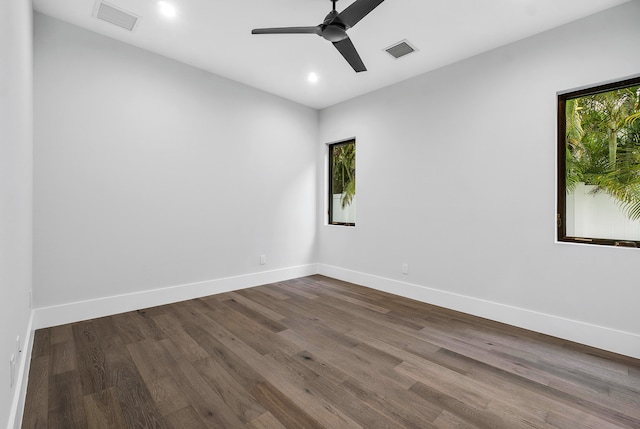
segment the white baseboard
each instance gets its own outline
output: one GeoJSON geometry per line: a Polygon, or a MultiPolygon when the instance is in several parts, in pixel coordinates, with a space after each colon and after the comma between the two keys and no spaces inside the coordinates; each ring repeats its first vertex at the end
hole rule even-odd
{"type": "Polygon", "coordinates": [[[635,358],[640,358],[640,335],[525,309],[436,289],[345,269],[319,263],[318,270],[319,274],[435,305],[496,321],[590,346],[635,358]]]}
{"type": "Polygon", "coordinates": [[[34,320],[34,313],[32,310],[31,313],[18,363],[18,371],[16,375],[16,384],[11,405],[7,429],[19,429],[21,426],[27,390],[29,372],[32,353],[35,330],[33,326],[34,320]]]}
{"type": "Polygon", "coordinates": [[[236,290],[317,274],[318,270],[317,264],[306,265],[211,280],[126,294],[70,303],[35,309],[34,325],[33,329],[37,329],[86,320],[155,306],[168,304],[220,293],[236,290]]]}

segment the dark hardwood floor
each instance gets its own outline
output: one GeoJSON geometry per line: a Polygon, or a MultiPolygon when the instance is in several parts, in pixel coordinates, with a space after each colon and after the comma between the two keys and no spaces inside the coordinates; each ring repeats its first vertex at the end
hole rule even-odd
{"type": "Polygon", "coordinates": [[[482,428],[486,429],[547,428],[640,428],[640,361],[319,276],[314,276],[41,330],[35,333],[23,428],[249,428],[253,429],[352,428],[482,428]]]}

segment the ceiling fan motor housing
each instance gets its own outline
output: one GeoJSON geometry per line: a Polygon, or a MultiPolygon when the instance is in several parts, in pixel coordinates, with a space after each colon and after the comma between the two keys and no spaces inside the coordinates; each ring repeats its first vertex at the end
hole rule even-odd
{"type": "Polygon", "coordinates": [[[332,24],[327,26],[323,26],[321,33],[321,36],[325,39],[331,42],[338,42],[347,38],[347,34],[345,28],[335,24],[332,24]]]}
{"type": "Polygon", "coordinates": [[[324,21],[321,25],[321,31],[320,35],[325,39],[331,42],[338,42],[347,38],[346,27],[339,17],[337,11],[333,10],[326,17],[324,21]]]}

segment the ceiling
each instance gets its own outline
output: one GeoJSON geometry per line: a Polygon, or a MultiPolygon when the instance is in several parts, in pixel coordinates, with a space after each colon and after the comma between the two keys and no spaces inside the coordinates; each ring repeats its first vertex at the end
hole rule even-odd
{"type": "MultiPolygon", "coordinates": [[[[104,0],[140,17],[134,31],[129,31],[94,17],[97,0],[32,0],[35,10],[86,29],[165,56],[314,108],[320,109],[535,34],[623,3],[630,0],[386,0],[347,32],[369,71],[356,73],[329,42],[313,34],[251,35],[252,28],[298,26],[314,26],[320,23],[331,9],[331,0],[165,0],[176,7],[176,17],[168,18],[160,14],[157,0],[104,0]],[[383,49],[407,39],[418,51],[396,60],[383,49]],[[309,83],[308,76],[312,71],[318,75],[317,83],[309,83]]],[[[355,0],[339,0],[336,9],[341,12],[355,0]]]]}

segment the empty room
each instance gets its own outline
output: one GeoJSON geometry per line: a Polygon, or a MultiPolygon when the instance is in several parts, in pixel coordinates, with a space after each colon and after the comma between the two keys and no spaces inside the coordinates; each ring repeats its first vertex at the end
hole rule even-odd
{"type": "Polygon", "coordinates": [[[0,425],[9,428],[289,428],[546,428],[640,428],[640,60],[640,0],[464,0],[442,1],[359,0],[6,0],[0,6],[0,360],[0,425]]]}

